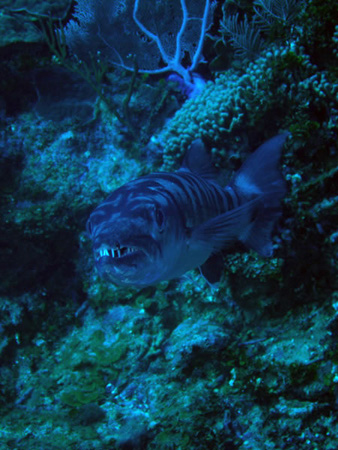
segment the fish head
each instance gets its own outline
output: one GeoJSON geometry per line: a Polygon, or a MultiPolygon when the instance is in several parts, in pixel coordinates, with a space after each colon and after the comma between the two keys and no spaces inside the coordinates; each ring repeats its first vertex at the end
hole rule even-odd
{"type": "Polygon", "coordinates": [[[101,276],[108,281],[118,285],[142,287],[154,284],[164,279],[169,266],[173,263],[173,258],[176,253],[172,251],[174,243],[173,230],[177,229],[175,215],[170,213],[169,205],[154,199],[152,195],[142,197],[142,202],[138,197],[133,198],[130,193],[117,190],[104,202],[95,209],[87,221],[87,231],[93,242],[93,247],[96,266],[101,276]]]}

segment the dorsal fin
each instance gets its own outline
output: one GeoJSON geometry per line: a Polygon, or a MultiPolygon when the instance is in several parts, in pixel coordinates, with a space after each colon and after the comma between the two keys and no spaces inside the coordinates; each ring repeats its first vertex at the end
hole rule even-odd
{"type": "Polygon", "coordinates": [[[214,180],[217,178],[218,172],[216,168],[212,164],[210,155],[207,152],[203,143],[201,139],[197,139],[192,142],[190,147],[187,151],[182,164],[181,169],[188,170],[205,178],[214,180]]]}

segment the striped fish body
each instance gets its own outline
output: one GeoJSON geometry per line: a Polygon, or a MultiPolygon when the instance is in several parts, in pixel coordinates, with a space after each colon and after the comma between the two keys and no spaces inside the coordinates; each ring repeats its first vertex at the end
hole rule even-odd
{"type": "Polygon", "coordinates": [[[273,226],[280,213],[280,201],[285,192],[285,184],[278,169],[281,150],[287,134],[277,136],[264,144],[250,156],[228,186],[224,188],[214,181],[214,174],[209,157],[200,140],[195,141],[187,154],[181,169],[175,173],[154,173],[141,177],[126,184],[116,190],[100,205],[93,211],[87,223],[87,229],[93,243],[95,261],[99,272],[103,277],[116,284],[140,287],[151,285],[180,276],[190,269],[207,267],[213,256],[224,250],[238,240],[265,256],[271,253],[271,241],[270,237],[273,226]]]}

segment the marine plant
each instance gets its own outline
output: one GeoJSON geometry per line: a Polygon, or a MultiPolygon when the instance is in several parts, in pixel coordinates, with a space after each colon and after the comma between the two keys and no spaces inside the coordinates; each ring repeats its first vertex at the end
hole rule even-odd
{"type": "Polygon", "coordinates": [[[130,81],[129,87],[122,103],[121,112],[112,99],[111,95],[108,96],[103,82],[108,70],[108,66],[104,59],[90,57],[83,60],[76,58],[69,58],[64,29],[61,20],[54,20],[49,17],[44,17],[40,16],[39,21],[45,40],[54,57],[56,62],[75,74],[83,78],[95,92],[99,99],[103,102],[122,125],[126,126],[129,132],[134,135],[135,131],[129,115],[129,104],[134,87],[138,70],[135,64],[133,76],[130,81]]]}
{"type": "Polygon", "coordinates": [[[258,56],[261,51],[273,42],[280,41],[283,36],[292,34],[288,31],[292,28],[296,16],[302,8],[303,0],[254,0],[252,9],[247,11],[236,4],[237,9],[237,13],[232,13],[228,3],[224,3],[222,9],[223,13],[223,17],[220,23],[221,42],[225,45],[231,44],[235,50],[236,57],[247,58],[253,58],[258,56]]]}

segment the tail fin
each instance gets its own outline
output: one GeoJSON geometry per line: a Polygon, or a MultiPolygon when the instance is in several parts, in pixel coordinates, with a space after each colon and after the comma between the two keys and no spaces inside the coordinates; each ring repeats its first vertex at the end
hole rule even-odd
{"type": "Polygon", "coordinates": [[[247,246],[253,249],[263,256],[271,256],[272,252],[271,233],[275,223],[281,213],[281,207],[280,202],[286,192],[286,184],[279,170],[279,164],[282,148],[289,133],[285,133],[276,136],[261,145],[244,163],[233,179],[231,185],[243,203],[251,200],[256,197],[261,197],[261,201],[257,210],[254,215],[254,219],[239,238],[247,246]]]}

